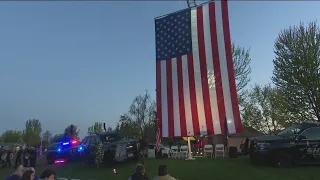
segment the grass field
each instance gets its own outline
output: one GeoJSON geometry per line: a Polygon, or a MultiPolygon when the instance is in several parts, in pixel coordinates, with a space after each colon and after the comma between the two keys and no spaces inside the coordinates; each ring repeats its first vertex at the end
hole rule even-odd
{"type": "MultiPolygon", "coordinates": [[[[269,167],[258,167],[252,166],[247,158],[242,158],[232,159],[227,158],[223,159],[198,159],[194,161],[176,160],[170,160],[166,159],[160,160],[145,160],[146,169],[149,179],[156,175],[158,166],[162,164],[167,164],[171,175],[180,180],[259,180],[315,180],[320,178],[319,173],[319,167],[313,166],[295,167],[287,169],[277,169],[269,167]]],[[[47,165],[41,165],[36,168],[38,174],[46,168],[54,169],[60,177],[77,178],[84,180],[90,180],[88,179],[99,180],[107,179],[116,180],[127,180],[129,176],[134,172],[135,163],[120,164],[115,167],[103,168],[89,167],[80,162],[81,163],[54,165],[49,166],[47,165]],[[116,168],[118,174],[113,174],[112,168],[116,168]]],[[[5,170],[0,170],[0,178],[3,179],[11,172],[7,169],[5,170]]]]}

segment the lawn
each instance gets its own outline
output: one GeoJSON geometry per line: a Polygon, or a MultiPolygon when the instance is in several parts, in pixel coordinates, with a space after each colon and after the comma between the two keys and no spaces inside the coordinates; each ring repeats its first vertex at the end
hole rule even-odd
{"type": "MultiPolygon", "coordinates": [[[[319,167],[312,166],[296,167],[288,169],[277,169],[269,167],[258,167],[252,166],[247,158],[242,158],[232,159],[227,158],[223,159],[198,159],[194,161],[176,160],[170,160],[166,159],[162,160],[145,160],[146,170],[149,177],[151,178],[156,175],[158,166],[162,164],[168,165],[170,174],[180,180],[212,180],[210,179],[219,180],[279,180],[314,180],[319,179],[319,167]]],[[[127,180],[134,170],[135,163],[120,164],[115,167],[103,168],[90,167],[86,166],[82,163],[75,164],[57,165],[49,167],[56,170],[59,176],[78,178],[84,180],[92,179],[97,180],[109,179],[116,180],[127,180]],[[116,168],[118,174],[113,174],[112,168],[116,168]]],[[[41,171],[48,167],[45,165],[37,167],[37,172],[41,171]]],[[[8,170],[5,170],[0,173],[1,180],[4,176],[8,174],[8,170]]]]}

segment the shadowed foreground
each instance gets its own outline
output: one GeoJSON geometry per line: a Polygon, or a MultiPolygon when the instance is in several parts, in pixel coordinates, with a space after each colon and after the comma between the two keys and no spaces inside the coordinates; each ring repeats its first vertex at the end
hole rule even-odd
{"type": "MultiPolygon", "coordinates": [[[[230,159],[227,158],[223,159],[198,159],[194,161],[176,160],[162,159],[164,160],[145,160],[146,170],[150,179],[157,174],[157,167],[162,164],[168,165],[170,174],[180,180],[210,180],[214,178],[216,180],[251,180],[255,179],[264,180],[312,180],[319,176],[318,171],[319,167],[313,166],[295,167],[287,169],[277,169],[269,167],[258,167],[252,166],[247,158],[230,159]]],[[[116,180],[126,180],[133,172],[136,163],[132,162],[124,164],[119,164],[114,167],[105,167],[97,168],[93,166],[89,167],[81,162],[76,163],[55,165],[39,165],[36,169],[38,175],[46,168],[50,168],[56,171],[59,177],[78,178],[84,180],[92,179],[97,180],[109,179],[116,180]],[[116,168],[118,174],[113,174],[113,168],[116,168]]],[[[1,180],[11,172],[6,170],[1,170],[1,180]]]]}

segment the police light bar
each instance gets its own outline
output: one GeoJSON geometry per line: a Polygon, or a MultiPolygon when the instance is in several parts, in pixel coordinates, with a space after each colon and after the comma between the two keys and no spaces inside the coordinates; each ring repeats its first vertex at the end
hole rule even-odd
{"type": "Polygon", "coordinates": [[[77,144],[79,142],[76,140],[71,141],[72,144],[77,144]]]}
{"type": "Polygon", "coordinates": [[[69,145],[69,142],[65,142],[61,145],[69,145]]]}

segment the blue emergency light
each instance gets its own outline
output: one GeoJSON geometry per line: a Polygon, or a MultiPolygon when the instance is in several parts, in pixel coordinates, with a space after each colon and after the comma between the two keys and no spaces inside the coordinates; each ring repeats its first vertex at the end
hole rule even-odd
{"type": "Polygon", "coordinates": [[[65,142],[61,144],[63,145],[66,146],[64,145],[69,145],[71,143],[67,142],[65,142]]]}
{"type": "Polygon", "coordinates": [[[84,150],[82,146],[81,145],[78,149],[79,153],[80,152],[84,150]]]}

